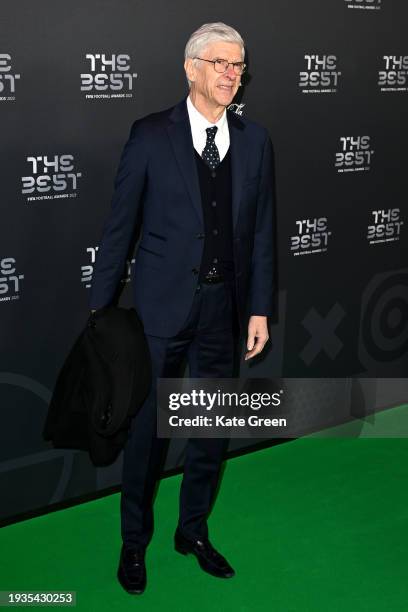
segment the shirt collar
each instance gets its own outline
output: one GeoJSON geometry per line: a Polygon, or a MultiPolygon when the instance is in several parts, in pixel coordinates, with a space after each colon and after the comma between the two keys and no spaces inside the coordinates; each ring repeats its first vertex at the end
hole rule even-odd
{"type": "Polygon", "coordinates": [[[219,132],[222,132],[228,127],[226,107],[220,118],[216,123],[212,123],[205,118],[195,107],[191,100],[190,95],[187,95],[187,105],[190,121],[194,121],[196,127],[204,132],[207,127],[217,126],[219,132]]]}

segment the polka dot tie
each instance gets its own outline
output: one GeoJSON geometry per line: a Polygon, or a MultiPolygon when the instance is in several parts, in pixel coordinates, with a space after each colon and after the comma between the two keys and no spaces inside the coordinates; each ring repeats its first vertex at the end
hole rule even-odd
{"type": "Polygon", "coordinates": [[[219,151],[214,141],[215,136],[217,131],[217,125],[212,127],[206,128],[207,136],[207,141],[202,153],[202,158],[206,164],[211,168],[209,169],[215,169],[220,163],[219,151]]]}

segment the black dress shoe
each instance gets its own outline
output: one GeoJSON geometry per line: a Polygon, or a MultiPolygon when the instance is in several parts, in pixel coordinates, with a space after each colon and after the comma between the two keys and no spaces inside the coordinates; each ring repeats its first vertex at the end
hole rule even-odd
{"type": "Polygon", "coordinates": [[[122,587],[130,594],[141,594],[145,589],[146,583],[145,550],[142,548],[128,548],[123,545],[121,551],[120,560],[117,575],[119,581],[122,587]]]}
{"type": "Polygon", "coordinates": [[[235,572],[224,557],[214,549],[208,539],[204,539],[190,540],[185,537],[177,527],[174,538],[175,550],[180,553],[185,555],[191,553],[195,555],[202,569],[213,576],[224,578],[229,578],[234,576],[235,572]]]}

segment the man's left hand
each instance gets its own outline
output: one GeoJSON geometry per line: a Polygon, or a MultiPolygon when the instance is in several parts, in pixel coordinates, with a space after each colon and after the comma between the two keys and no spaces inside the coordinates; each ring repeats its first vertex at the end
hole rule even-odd
{"type": "Polygon", "coordinates": [[[247,352],[245,356],[245,360],[248,360],[261,352],[269,338],[267,324],[267,316],[262,316],[252,315],[249,320],[248,327],[247,352]]]}

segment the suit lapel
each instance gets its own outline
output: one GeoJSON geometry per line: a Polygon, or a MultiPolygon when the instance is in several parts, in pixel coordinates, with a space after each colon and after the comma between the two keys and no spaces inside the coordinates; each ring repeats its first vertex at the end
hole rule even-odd
{"type": "Polygon", "coordinates": [[[194,207],[199,217],[201,223],[203,226],[203,219],[201,195],[193,145],[191,130],[185,98],[185,99],[175,106],[170,115],[171,123],[167,129],[174,152],[176,158],[191,200],[194,207]]]}
{"type": "Polygon", "coordinates": [[[248,154],[248,145],[245,134],[245,125],[233,111],[227,110],[228,124],[229,128],[230,140],[231,166],[232,182],[232,208],[233,228],[234,234],[238,218],[243,183],[246,175],[246,170],[248,154]]]}
{"type": "MultiPolygon", "coordinates": [[[[202,202],[191,131],[186,102],[186,98],[173,108],[170,114],[170,124],[167,129],[171,144],[192,203],[199,217],[201,224],[203,224],[202,202]]],[[[245,125],[233,111],[227,110],[227,115],[230,138],[231,169],[232,179],[232,210],[233,228],[235,232],[239,211],[239,207],[244,179],[245,178],[248,153],[248,146],[245,135],[245,125]]]]}

